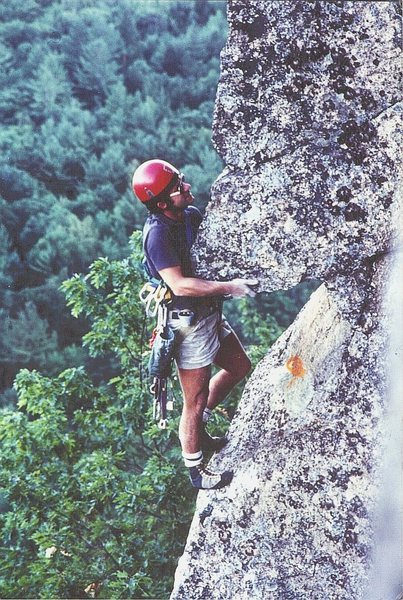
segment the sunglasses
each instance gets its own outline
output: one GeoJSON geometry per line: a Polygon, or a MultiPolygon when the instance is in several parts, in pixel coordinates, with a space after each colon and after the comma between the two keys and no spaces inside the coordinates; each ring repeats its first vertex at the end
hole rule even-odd
{"type": "Polygon", "coordinates": [[[170,197],[178,195],[183,194],[185,190],[184,188],[185,178],[183,173],[180,173],[178,177],[177,187],[176,185],[175,191],[169,194],[170,197]]]}

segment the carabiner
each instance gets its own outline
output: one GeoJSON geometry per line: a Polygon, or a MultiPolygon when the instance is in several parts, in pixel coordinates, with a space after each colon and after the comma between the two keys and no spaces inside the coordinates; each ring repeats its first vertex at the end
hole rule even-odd
{"type": "Polygon", "coordinates": [[[147,297],[146,308],[146,315],[152,317],[156,316],[159,307],[164,298],[165,294],[165,288],[164,284],[159,284],[154,290],[153,294],[147,297]],[[155,303],[153,308],[151,308],[153,302],[155,303]]]}
{"type": "Polygon", "coordinates": [[[141,301],[141,302],[145,304],[154,293],[155,291],[155,286],[153,286],[150,282],[146,282],[139,292],[139,297],[141,301]]]}

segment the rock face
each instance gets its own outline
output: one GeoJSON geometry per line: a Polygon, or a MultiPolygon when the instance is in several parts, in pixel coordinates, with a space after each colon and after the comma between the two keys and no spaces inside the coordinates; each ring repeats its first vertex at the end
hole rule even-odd
{"type": "Polygon", "coordinates": [[[217,95],[213,140],[227,167],[213,186],[212,197],[195,251],[200,275],[211,278],[258,277],[261,292],[288,288],[310,277],[324,282],[251,376],[229,432],[229,445],[211,462],[214,469],[234,468],[234,480],[227,489],[200,493],[185,551],[177,570],[172,599],[358,600],[364,597],[370,562],[372,538],[371,515],[376,498],[385,398],[385,352],[387,324],[382,302],[390,261],[388,254],[396,234],[398,137],[402,106],[398,104],[400,31],[399,2],[341,2],[235,0],[229,1],[229,39],[222,53],[222,72],[217,95]]]}

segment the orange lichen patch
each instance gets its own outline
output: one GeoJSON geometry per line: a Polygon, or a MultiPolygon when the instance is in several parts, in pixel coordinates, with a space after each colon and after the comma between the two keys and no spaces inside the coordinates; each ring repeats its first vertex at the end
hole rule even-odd
{"type": "Polygon", "coordinates": [[[287,360],[286,365],[285,365],[287,369],[293,376],[298,377],[302,377],[305,375],[306,371],[304,368],[303,362],[301,358],[297,355],[293,355],[287,360]]]}

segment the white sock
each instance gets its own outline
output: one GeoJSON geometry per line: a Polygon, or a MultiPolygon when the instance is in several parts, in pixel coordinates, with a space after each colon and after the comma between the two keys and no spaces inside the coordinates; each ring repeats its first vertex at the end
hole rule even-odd
{"type": "Polygon", "coordinates": [[[195,453],[188,453],[182,452],[182,455],[184,460],[185,466],[190,468],[191,467],[198,466],[203,460],[203,454],[201,450],[195,453]]]}
{"type": "Polygon", "coordinates": [[[210,408],[205,408],[203,412],[203,414],[202,419],[204,424],[206,424],[211,416],[212,414],[212,410],[208,409],[210,408]]]}

